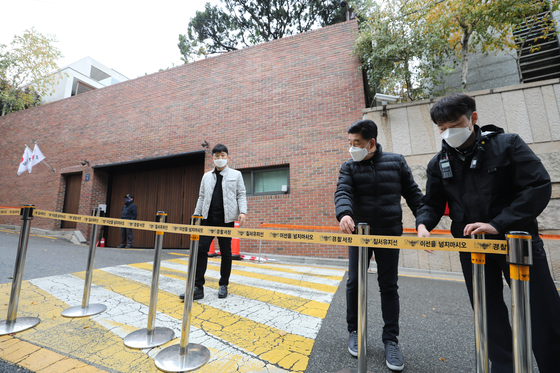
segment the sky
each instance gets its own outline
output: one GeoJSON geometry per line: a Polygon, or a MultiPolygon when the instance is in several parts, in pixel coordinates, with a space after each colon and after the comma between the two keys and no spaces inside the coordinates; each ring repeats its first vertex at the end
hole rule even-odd
{"type": "MultiPolygon", "coordinates": [[[[37,32],[56,36],[58,41],[55,45],[60,49],[64,57],[57,62],[59,67],[63,67],[88,56],[108,67],[113,69],[131,79],[158,71],[170,67],[182,65],[181,57],[177,46],[179,34],[186,33],[189,20],[194,17],[197,10],[202,11],[207,0],[112,0],[0,0],[2,15],[0,23],[0,44],[10,44],[15,35],[22,35],[25,30],[34,27],[37,32]]],[[[213,4],[218,4],[219,0],[208,0],[213,4]]]]}

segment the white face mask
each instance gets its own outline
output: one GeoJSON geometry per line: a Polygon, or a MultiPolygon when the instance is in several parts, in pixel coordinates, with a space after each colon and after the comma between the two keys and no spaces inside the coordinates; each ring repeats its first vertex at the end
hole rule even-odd
{"type": "Polygon", "coordinates": [[[366,148],[362,148],[353,146],[349,148],[349,152],[355,162],[359,162],[363,160],[368,154],[367,145],[366,148]]]}
{"type": "Polygon", "coordinates": [[[441,136],[451,147],[457,148],[461,146],[468,140],[471,135],[470,124],[468,127],[458,128],[450,128],[444,131],[441,136]]]}
{"type": "Polygon", "coordinates": [[[217,167],[221,168],[226,166],[227,162],[227,159],[214,159],[214,163],[217,167]]]}

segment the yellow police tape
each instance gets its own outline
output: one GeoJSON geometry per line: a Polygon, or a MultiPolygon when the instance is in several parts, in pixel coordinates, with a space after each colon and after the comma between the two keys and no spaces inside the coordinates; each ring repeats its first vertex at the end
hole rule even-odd
{"type": "MultiPolygon", "coordinates": [[[[335,245],[368,247],[377,248],[414,249],[507,254],[507,240],[484,240],[441,238],[424,238],[410,237],[359,235],[313,232],[276,230],[231,228],[161,223],[79,215],[39,210],[34,210],[34,216],[38,217],[69,221],[80,223],[153,231],[172,233],[212,236],[230,237],[252,239],[335,245]]],[[[0,215],[20,215],[20,209],[0,209],[0,215]]]]}

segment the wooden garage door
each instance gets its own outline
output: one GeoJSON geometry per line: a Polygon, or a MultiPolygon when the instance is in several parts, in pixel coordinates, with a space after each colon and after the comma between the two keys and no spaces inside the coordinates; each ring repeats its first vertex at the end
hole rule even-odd
{"type": "MultiPolygon", "coordinates": [[[[167,215],[167,223],[190,224],[190,218],[195,209],[200,183],[204,171],[202,163],[183,167],[124,174],[113,174],[112,189],[109,210],[109,217],[119,218],[125,202],[124,196],[128,193],[134,195],[134,202],[137,206],[138,220],[149,221],[155,221],[157,211],[165,211],[167,215]]],[[[189,248],[189,235],[170,234],[164,234],[163,248],[189,248]]],[[[155,239],[155,232],[138,230],[134,230],[134,247],[154,247],[155,239]]],[[[107,246],[114,247],[121,243],[120,228],[108,228],[107,246]]]]}
{"type": "MultiPolygon", "coordinates": [[[[78,174],[66,175],[66,188],[63,212],[73,214],[78,214],[79,210],[79,204],[81,188],[82,178],[82,173],[78,174]]],[[[61,228],[76,228],[77,224],[76,222],[62,221],[61,224],[61,228]]]]}

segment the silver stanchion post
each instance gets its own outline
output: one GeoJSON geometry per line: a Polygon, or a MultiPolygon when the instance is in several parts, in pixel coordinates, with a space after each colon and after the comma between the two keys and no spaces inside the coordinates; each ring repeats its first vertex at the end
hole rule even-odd
{"type": "Polygon", "coordinates": [[[506,234],[506,239],[508,242],[508,251],[507,260],[510,264],[510,277],[512,305],[512,316],[514,367],[515,373],[528,373],[532,371],[532,340],[529,285],[529,267],[533,264],[532,249],[532,237],[528,232],[518,231],[511,231],[506,234]]]}
{"type": "MultiPolygon", "coordinates": [[[[260,239],[259,242],[259,251],[258,256],[257,263],[260,263],[259,264],[263,262],[262,259],[261,249],[262,243],[262,239],[260,239]]],[[[262,221],[259,227],[262,228],[262,226],[263,222],[262,221]]]]}
{"type": "Polygon", "coordinates": [[[0,321],[0,335],[15,333],[26,330],[35,326],[40,323],[40,319],[36,317],[23,317],[17,318],[17,311],[26,256],[31,221],[33,218],[34,205],[24,205],[21,210],[21,215],[22,225],[20,233],[18,248],[10,296],[8,307],[7,320],[0,321]]]}
{"type": "MultiPolygon", "coordinates": [[[[358,369],[343,369],[337,373],[370,373],[367,369],[367,280],[369,256],[369,247],[359,247],[358,278],[358,369]]],[[[358,235],[369,235],[369,225],[365,223],[359,223],[358,228],[358,235]]]]}
{"type": "MultiPolygon", "coordinates": [[[[186,284],[182,330],[180,344],[173,345],[164,349],[155,356],[154,361],[157,368],[166,372],[182,372],[191,371],[200,367],[206,363],[210,357],[210,351],[205,347],[199,344],[189,343],[189,337],[191,321],[191,314],[193,299],[195,275],[198,252],[199,235],[191,235],[190,249],[188,267],[188,276],[186,284]]],[[[191,220],[191,225],[201,225],[202,216],[193,216],[191,220]]]]}
{"type": "MultiPolygon", "coordinates": [[[[71,318],[91,316],[98,314],[106,310],[106,306],[102,304],[89,304],[92,280],[94,262],[98,233],[98,225],[94,224],[92,228],[87,265],[86,274],[84,285],[83,298],[81,306],[73,306],[62,311],[62,316],[71,318]]],[[[97,207],[92,210],[92,216],[99,217],[101,209],[97,207]]]]}
{"type": "MultiPolygon", "coordinates": [[[[162,327],[155,327],[157,307],[157,301],[159,286],[159,277],[162,249],[163,235],[164,231],[157,231],[156,235],[154,251],[155,251],[154,257],[149,308],[148,324],[147,328],[137,330],[127,335],[124,339],[124,344],[128,347],[137,349],[148,348],[159,346],[171,340],[175,335],[173,329],[162,327]]],[[[167,213],[160,210],[156,215],[156,222],[165,224],[167,213]]]]}
{"type": "MultiPolygon", "coordinates": [[[[477,373],[489,373],[488,354],[488,341],[486,303],[485,278],[485,254],[481,253],[471,253],[472,270],[473,280],[473,305],[474,313],[475,335],[476,363],[477,373]]],[[[470,235],[474,239],[485,239],[485,234],[470,235]]]]}

